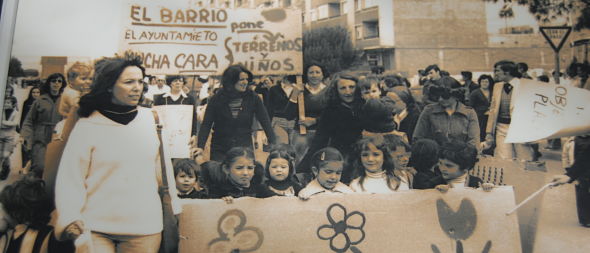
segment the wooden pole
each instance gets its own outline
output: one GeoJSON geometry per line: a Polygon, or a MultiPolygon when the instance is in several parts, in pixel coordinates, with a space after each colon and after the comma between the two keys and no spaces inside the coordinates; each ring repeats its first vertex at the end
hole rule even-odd
{"type": "MultiPolygon", "coordinates": [[[[299,120],[305,120],[305,114],[304,95],[304,91],[300,92],[297,99],[298,101],[298,106],[299,120]]],[[[299,131],[301,135],[305,135],[307,133],[306,126],[302,124],[299,124],[299,131]]],[[[299,75],[296,77],[297,85],[298,87],[302,87],[302,77],[303,76],[299,75]]]]}

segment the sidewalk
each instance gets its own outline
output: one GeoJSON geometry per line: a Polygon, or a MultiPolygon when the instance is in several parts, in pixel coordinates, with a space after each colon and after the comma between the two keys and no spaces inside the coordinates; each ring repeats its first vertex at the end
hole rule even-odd
{"type": "MultiPolygon", "coordinates": [[[[534,253],[583,253],[590,252],[590,228],[585,228],[579,225],[577,218],[576,202],[574,188],[574,184],[569,184],[554,188],[549,189],[544,193],[534,247],[534,253]]],[[[545,179],[549,181],[553,175],[561,174],[565,171],[561,168],[560,153],[557,151],[543,151],[543,160],[546,160],[548,171],[545,179]]]]}

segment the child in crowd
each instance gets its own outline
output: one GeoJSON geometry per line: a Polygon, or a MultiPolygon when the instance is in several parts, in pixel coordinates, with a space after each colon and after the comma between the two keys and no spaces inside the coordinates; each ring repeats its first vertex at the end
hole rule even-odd
{"type": "Polygon", "coordinates": [[[10,172],[10,165],[9,158],[13,151],[16,144],[16,128],[20,122],[17,119],[18,112],[17,107],[17,98],[13,96],[9,96],[5,97],[4,106],[4,111],[0,126],[0,166],[1,164],[0,180],[5,180],[8,176],[10,172]]]}
{"type": "Polygon", "coordinates": [[[208,198],[220,198],[229,203],[233,202],[233,198],[246,197],[246,196],[253,197],[263,198],[271,196],[275,194],[262,185],[263,169],[262,165],[255,161],[254,153],[251,148],[241,147],[234,147],[228,151],[224,160],[222,163],[211,160],[202,164],[203,176],[208,193],[208,198]]]}
{"type": "Polygon", "coordinates": [[[294,165],[295,159],[294,154],[294,150],[289,150],[287,145],[282,145],[271,150],[267,159],[265,174],[267,180],[264,185],[271,191],[280,196],[296,196],[302,188],[300,184],[295,179],[295,169],[294,165]]]}
{"type": "Polygon", "coordinates": [[[0,194],[0,227],[0,234],[4,235],[0,237],[0,252],[31,252],[35,253],[44,252],[50,252],[62,253],[75,252],[75,247],[73,241],[59,241],[55,238],[53,228],[48,225],[52,208],[51,200],[45,190],[43,181],[39,179],[35,179],[26,177],[5,187],[0,194]]]}
{"type": "Polygon", "coordinates": [[[483,181],[479,178],[468,174],[468,171],[472,169],[477,161],[477,150],[473,145],[455,140],[453,140],[442,145],[439,155],[439,168],[441,172],[441,176],[445,183],[434,187],[441,192],[447,192],[449,188],[459,188],[470,187],[475,188],[482,187],[484,191],[490,191],[495,186],[490,183],[482,183],[483,181]]]}
{"type": "Polygon", "coordinates": [[[206,197],[206,192],[199,183],[200,175],[200,168],[194,160],[186,159],[179,159],[174,165],[174,172],[176,184],[177,189],[179,198],[200,199],[206,197]]]}
{"type": "Polygon", "coordinates": [[[356,192],[375,193],[388,193],[400,190],[410,190],[411,177],[408,171],[396,166],[388,146],[384,138],[379,135],[365,137],[358,142],[355,154],[355,159],[353,164],[355,169],[354,173],[354,178],[349,186],[356,192]]]}
{"type": "Polygon", "coordinates": [[[420,139],[413,144],[411,154],[409,159],[408,166],[412,167],[417,171],[413,183],[414,189],[431,189],[440,184],[445,184],[445,181],[442,179],[440,171],[437,166],[439,159],[438,155],[439,151],[439,145],[434,140],[428,139],[420,139]]]}
{"type": "Polygon", "coordinates": [[[393,119],[395,111],[395,103],[390,97],[381,97],[381,91],[379,88],[379,79],[373,76],[369,76],[360,80],[358,86],[361,92],[364,103],[361,109],[360,120],[362,121],[363,129],[363,136],[367,136],[377,134],[385,134],[396,130],[396,125],[393,119]]]}
{"type": "Polygon", "coordinates": [[[311,157],[311,169],[315,177],[305,188],[300,191],[298,197],[303,200],[307,200],[313,195],[332,192],[333,193],[353,193],[354,191],[340,181],[344,164],[344,159],[341,153],[336,148],[328,147],[319,150],[311,157]]]}
{"type": "Polygon", "coordinates": [[[78,62],[76,62],[68,69],[67,74],[67,78],[68,84],[62,93],[60,101],[58,107],[59,112],[64,118],[67,117],[72,108],[78,106],[78,102],[81,96],[89,92],[92,81],[92,72],[93,68],[89,65],[78,62]]]}

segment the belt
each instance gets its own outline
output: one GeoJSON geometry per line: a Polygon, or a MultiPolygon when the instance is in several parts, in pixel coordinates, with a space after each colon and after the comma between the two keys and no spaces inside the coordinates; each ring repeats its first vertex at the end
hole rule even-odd
{"type": "Polygon", "coordinates": [[[511,122],[511,118],[498,118],[497,122],[500,123],[506,124],[510,124],[511,122]]]}

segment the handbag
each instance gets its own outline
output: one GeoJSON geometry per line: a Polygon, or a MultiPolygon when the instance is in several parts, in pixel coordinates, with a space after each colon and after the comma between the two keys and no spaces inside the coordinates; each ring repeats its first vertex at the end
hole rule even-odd
{"type": "Polygon", "coordinates": [[[179,233],[178,230],[178,222],[177,218],[174,214],[172,207],[171,198],[169,192],[169,186],[167,178],[165,161],[162,138],[162,126],[159,122],[159,118],[156,112],[152,111],[154,115],[158,137],[160,143],[159,148],[160,159],[162,174],[162,184],[159,188],[159,194],[161,199],[163,211],[163,228],[161,242],[159,250],[159,253],[169,253],[178,252],[179,233]]]}

